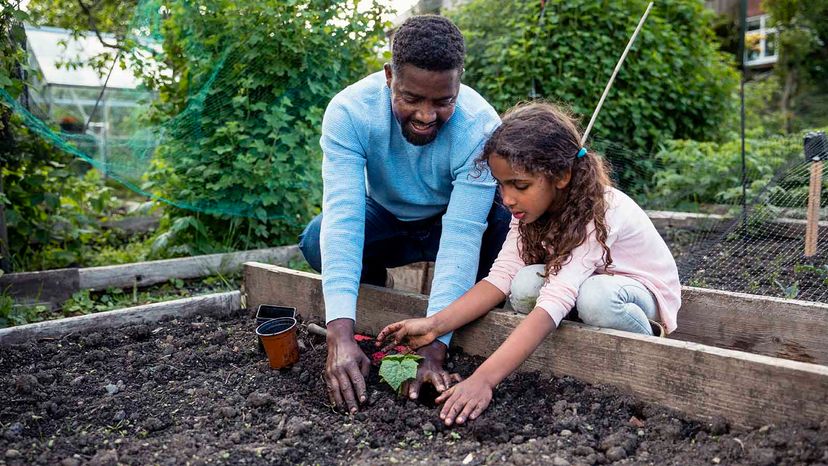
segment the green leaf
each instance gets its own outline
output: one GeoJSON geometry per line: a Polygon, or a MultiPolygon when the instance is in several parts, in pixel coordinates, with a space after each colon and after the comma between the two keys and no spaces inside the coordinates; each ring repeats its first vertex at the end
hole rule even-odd
{"type": "Polygon", "coordinates": [[[380,377],[394,389],[394,391],[399,392],[403,382],[416,378],[419,361],[423,359],[420,355],[408,354],[404,355],[399,354],[385,356],[382,361],[379,372],[380,377]]]}

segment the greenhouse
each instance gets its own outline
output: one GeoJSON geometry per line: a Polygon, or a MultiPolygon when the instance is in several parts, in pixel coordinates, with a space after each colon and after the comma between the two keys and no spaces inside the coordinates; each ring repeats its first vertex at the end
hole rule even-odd
{"type": "Polygon", "coordinates": [[[37,72],[30,76],[28,94],[23,98],[30,112],[45,120],[58,124],[65,138],[74,142],[78,149],[100,163],[106,173],[110,160],[131,147],[139,125],[138,118],[155,94],[144,88],[129,66],[123,67],[117,63],[106,66],[103,75],[90,65],[90,61],[106,52],[113,52],[105,47],[93,32],[74,34],[68,30],[52,27],[38,27],[26,25],[25,30],[29,61],[29,66],[37,72]]]}

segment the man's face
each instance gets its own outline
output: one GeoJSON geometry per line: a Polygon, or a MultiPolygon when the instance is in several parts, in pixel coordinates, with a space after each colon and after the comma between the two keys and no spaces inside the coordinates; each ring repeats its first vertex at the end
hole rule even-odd
{"type": "Polygon", "coordinates": [[[428,144],[434,140],[443,124],[451,117],[454,112],[460,85],[461,70],[435,71],[425,70],[408,64],[404,65],[395,74],[390,65],[386,63],[385,68],[387,84],[391,90],[392,111],[401,126],[403,135],[409,143],[420,146],[428,144]]]}

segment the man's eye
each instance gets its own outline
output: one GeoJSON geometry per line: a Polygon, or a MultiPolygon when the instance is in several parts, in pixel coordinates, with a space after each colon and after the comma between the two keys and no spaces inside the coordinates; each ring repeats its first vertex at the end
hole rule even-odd
{"type": "Polygon", "coordinates": [[[514,184],[515,189],[519,190],[520,191],[526,190],[529,186],[528,184],[514,184]]]}
{"type": "Polygon", "coordinates": [[[449,106],[453,104],[454,103],[454,99],[448,99],[444,100],[438,101],[438,105],[443,106],[449,106]]]}

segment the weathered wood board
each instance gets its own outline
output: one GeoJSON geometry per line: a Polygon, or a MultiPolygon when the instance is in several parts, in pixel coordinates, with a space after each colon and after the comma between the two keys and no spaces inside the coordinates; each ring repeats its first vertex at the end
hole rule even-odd
{"type": "MultiPolygon", "coordinates": [[[[828,365],[828,304],[746,294],[692,287],[682,287],[682,306],[679,312],[679,327],[670,338],[793,360],[828,365]]],[[[414,292],[420,292],[423,266],[419,263],[411,266],[396,268],[391,271],[406,278],[395,282],[394,288],[414,292]]]]}
{"type": "Polygon", "coordinates": [[[0,277],[0,292],[12,297],[17,304],[42,304],[51,307],[68,299],[79,289],[80,278],[78,269],[61,269],[45,271],[5,274],[0,277]]]}
{"type": "Polygon", "coordinates": [[[669,337],[677,339],[798,361],[828,365],[828,304],[745,294],[683,286],[682,295],[682,306],[679,312],[679,328],[669,337]]]}
{"type": "Polygon", "coordinates": [[[146,305],[61,319],[0,329],[0,346],[20,343],[47,338],[60,338],[70,333],[115,328],[129,324],[156,322],[166,317],[183,318],[199,315],[214,315],[227,314],[237,311],[241,308],[240,291],[232,291],[146,305]]]}
{"type": "Polygon", "coordinates": [[[284,265],[292,259],[300,257],[298,246],[293,245],[282,247],[155,261],[101,267],[62,269],[39,272],[15,273],[0,276],[0,290],[13,297],[18,304],[45,304],[54,308],[72,296],[75,292],[86,289],[95,290],[104,290],[111,287],[116,288],[146,287],[173,279],[189,279],[207,276],[219,273],[227,274],[239,271],[245,262],[253,261],[284,265]]]}
{"type": "MultiPolygon", "coordinates": [[[[572,376],[589,383],[614,385],[645,400],[655,402],[702,419],[721,414],[736,424],[753,426],[792,420],[828,420],[828,367],[682,341],[638,335],[624,332],[596,328],[565,321],[558,331],[544,342],[531,358],[522,366],[522,370],[537,370],[547,374],[572,376]]],[[[262,264],[245,264],[245,285],[248,305],[252,308],[262,303],[295,306],[305,319],[325,320],[320,276],[262,264]]],[[[357,305],[357,331],[375,334],[385,325],[397,320],[423,315],[427,306],[427,296],[368,286],[362,286],[357,305]]],[[[482,319],[456,332],[453,343],[471,355],[489,356],[524,317],[496,309],[482,319]]]]}
{"type": "Polygon", "coordinates": [[[270,263],[285,264],[291,259],[299,255],[298,245],[283,247],[197,256],[140,263],[79,269],[79,288],[98,290],[110,287],[123,288],[137,285],[141,287],[164,282],[174,278],[187,279],[208,276],[218,273],[227,274],[240,270],[243,263],[251,261],[270,263]]]}

